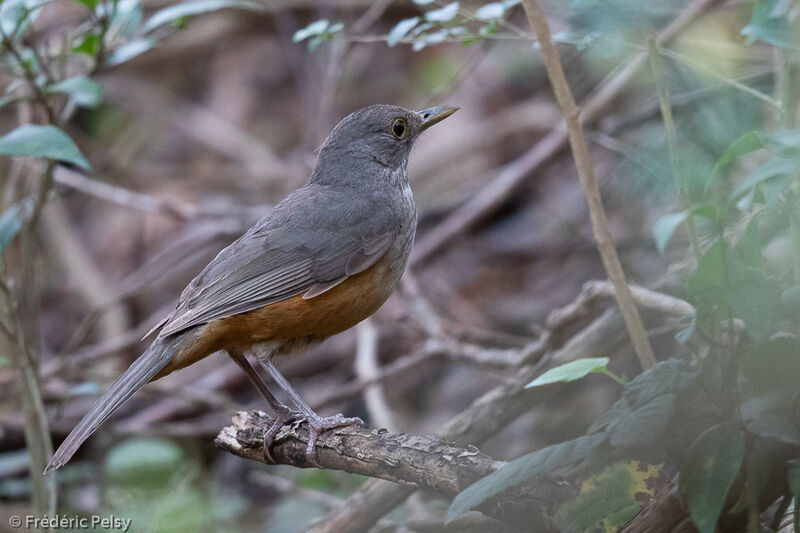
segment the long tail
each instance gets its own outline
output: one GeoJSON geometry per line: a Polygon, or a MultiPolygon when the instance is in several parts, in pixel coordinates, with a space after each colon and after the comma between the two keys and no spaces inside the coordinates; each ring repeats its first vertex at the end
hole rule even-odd
{"type": "Polygon", "coordinates": [[[66,464],[81,445],[108,417],[139,389],[149,381],[170,362],[183,345],[186,338],[191,334],[191,330],[179,334],[157,339],[148,348],[113,384],[98,400],[92,408],[71,432],[55,453],[44,471],[46,473],[57,469],[66,464]]]}

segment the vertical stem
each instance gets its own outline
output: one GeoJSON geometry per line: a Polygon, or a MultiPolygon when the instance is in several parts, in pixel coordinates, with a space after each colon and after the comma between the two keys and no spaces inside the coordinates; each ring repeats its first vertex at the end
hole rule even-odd
{"type": "Polygon", "coordinates": [[[797,59],[799,54],[791,50],[776,48],[777,63],[776,82],[776,96],[780,102],[780,108],[779,123],[781,128],[786,129],[796,128],[798,124],[798,114],[800,106],[800,96],[794,88],[794,86],[800,76],[800,63],[797,59]]]}
{"type": "Polygon", "coordinates": [[[656,86],[658,98],[666,135],[671,169],[674,177],[682,208],[690,212],[685,223],[693,255],[698,259],[702,254],[695,226],[694,219],[691,213],[692,207],[690,198],[683,174],[680,168],[680,162],[678,156],[676,129],[672,113],[668,89],[664,74],[663,61],[658,51],[656,41],[651,39],[649,49],[650,62],[656,86]]]}
{"type": "Polygon", "coordinates": [[[56,509],[56,480],[55,476],[44,477],[43,471],[53,451],[43,402],[41,397],[37,371],[32,365],[31,355],[22,344],[21,333],[18,329],[15,342],[8,338],[8,353],[21,378],[19,385],[26,422],[24,426],[24,431],[27,449],[30,456],[30,473],[32,485],[32,507],[37,516],[53,516],[56,509]]]}
{"type": "Polygon", "coordinates": [[[792,250],[792,260],[794,279],[795,285],[800,285],[800,223],[797,219],[797,215],[793,212],[797,207],[797,203],[795,202],[789,215],[790,223],[791,242],[792,250]]]}
{"type": "Polygon", "coordinates": [[[800,533],[800,496],[795,496],[793,506],[793,528],[795,533],[800,533]]]}
{"type": "Polygon", "coordinates": [[[33,169],[38,169],[41,173],[31,216],[23,225],[19,238],[20,261],[18,278],[22,291],[16,291],[16,301],[20,304],[12,318],[16,323],[17,350],[11,350],[17,355],[15,365],[21,377],[20,383],[26,422],[26,442],[30,455],[30,473],[34,488],[35,503],[49,516],[55,515],[57,500],[56,476],[44,476],[43,471],[54,451],[39,380],[39,314],[40,310],[38,270],[36,262],[37,252],[35,232],[40,214],[52,185],[53,162],[48,162],[46,168],[31,167],[31,178],[36,173],[33,169]]]}
{"type": "MultiPolygon", "coordinates": [[[[800,76],[800,64],[797,60],[797,54],[790,50],[776,48],[777,69],[776,82],[776,92],[780,102],[780,110],[778,119],[781,129],[792,129],[798,127],[798,107],[800,107],[800,96],[796,95],[795,83],[800,76]]],[[[797,210],[800,202],[796,193],[788,203],[792,252],[792,262],[795,285],[800,285],[800,222],[798,218],[797,210]]],[[[796,172],[793,179],[797,180],[798,176],[796,172]]]]}
{"type": "Polygon", "coordinates": [[[579,118],[580,113],[568,85],[557,53],[551,40],[549,27],[538,3],[534,0],[523,0],[523,6],[529,21],[537,36],[548,75],[561,111],[566,121],[569,140],[582,188],[588,205],[592,229],[605,268],[611,282],[636,354],[643,370],[655,366],[656,361],[640,316],[633,299],[609,229],[605,211],[588,149],[579,118]]]}
{"type": "Polygon", "coordinates": [[[759,507],[759,493],[753,482],[760,466],[757,459],[758,454],[755,453],[755,449],[750,449],[745,458],[745,469],[747,477],[744,488],[744,497],[746,500],[747,524],[747,533],[761,533],[762,531],[759,507]]]}

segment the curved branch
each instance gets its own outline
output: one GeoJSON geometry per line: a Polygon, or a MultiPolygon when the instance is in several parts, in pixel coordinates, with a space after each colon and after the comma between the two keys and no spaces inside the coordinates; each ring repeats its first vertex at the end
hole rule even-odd
{"type": "MultiPolygon", "coordinates": [[[[503,463],[481,453],[474,447],[458,447],[435,437],[391,433],[384,429],[372,430],[361,427],[345,427],[321,433],[316,445],[316,456],[312,462],[305,452],[308,441],[308,424],[304,421],[286,424],[278,434],[271,450],[277,464],[286,464],[302,468],[319,467],[348,472],[404,484],[411,483],[452,497],[473,482],[497,469],[503,463]]],[[[240,411],[233,416],[231,425],[222,429],[215,441],[219,447],[241,457],[269,464],[262,450],[263,434],[272,424],[273,418],[261,411],[246,412],[240,411]]]]}
{"type": "MultiPolygon", "coordinates": [[[[223,428],[215,440],[217,446],[238,456],[267,464],[284,464],[302,468],[319,467],[347,472],[430,490],[451,497],[504,464],[480,452],[474,447],[460,447],[436,437],[391,433],[385,429],[371,430],[361,427],[345,427],[321,433],[317,441],[314,462],[307,457],[308,425],[306,421],[290,423],[282,427],[270,449],[276,463],[271,463],[265,458],[262,447],[263,435],[275,420],[261,411],[239,412],[233,416],[232,425],[223,428]]],[[[553,505],[575,489],[570,483],[544,477],[536,477],[485,502],[478,508],[481,512],[512,527],[528,531],[532,525],[544,529],[553,505]]]]}

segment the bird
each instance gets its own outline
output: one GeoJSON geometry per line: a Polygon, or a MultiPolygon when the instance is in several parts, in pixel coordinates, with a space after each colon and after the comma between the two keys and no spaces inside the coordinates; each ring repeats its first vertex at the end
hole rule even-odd
{"type": "Polygon", "coordinates": [[[316,439],[320,433],[337,427],[364,424],[358,417],[318,416],[273,365],[273,357],[301,351],[351,327],[375,312],[393,292],[406,268],[416,230],[417,212],[408,179],[407,164],[412,147],[424,131],[453,114],[459,108],[441,105],[414,112],[401,106],[380,104],[361,108],[344,117],[323,141],[308,182],[282,200],[245,233],[219,253],[183,290],[173,312],[164,318],[145,337],[158,333],[150,345],[97,401],[61,444],[45,468],[45,473],[61,468],[108,417],[145,384],[192,364],[214,352],[224,351],[244,372],[275,414],[276,420],[264,434],[264,455],[274,462],[269,448],[281,427],[290,420],[305,419],[309,425],[307,455],[313,463],[316,439]],[[253,357],[298,408],[298,414],[276,398],[248,359],[253,357]]]}

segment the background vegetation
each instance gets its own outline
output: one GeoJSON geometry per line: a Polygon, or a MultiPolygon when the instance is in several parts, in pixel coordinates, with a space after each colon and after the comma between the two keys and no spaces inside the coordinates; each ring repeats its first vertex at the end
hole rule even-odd
{"type": "Polygon", "coordinates": [[[800,4],[795,0],[543,1],[542,5],[572,93],[578,103],[608,222],[590,216],[541,52],[548,50],[531,28],[536,2],[270,1],[198,0],[172,5],[153,0],[1,0],[0,5],[0,155],[0,251],[0,532],[11,515],[111,515],[133,519],[134,531],[357,531],[541,531],[800,531],[800,341],[800,4]],[[54,448],[103,390],[142,350],[141,336],[169,310],[185,284],[221,249],[309,176],[317,146],[340,117],[370,103],[395,103],[417,109],[445,102],[462,108],[417,143],[409,170],[421,217],[417,243],[402,289],[368,322],[278,366],[314,407],[363,417],[370,426],[416,435],[437,434],[489,457],[494,473],[438,493],[411,490],[339,471],[261,465],[216,449],[212,441],[236,410],[263,407],[235,364],[216,356],[143,389],[55,477],[39,475],[54,448]],[[628,297],[605,281],[612,243],[601,238],[607,227],[631,288],[628,297]],[[636,302],[646,334],[620,313],[615,297],[636,302]]]}

